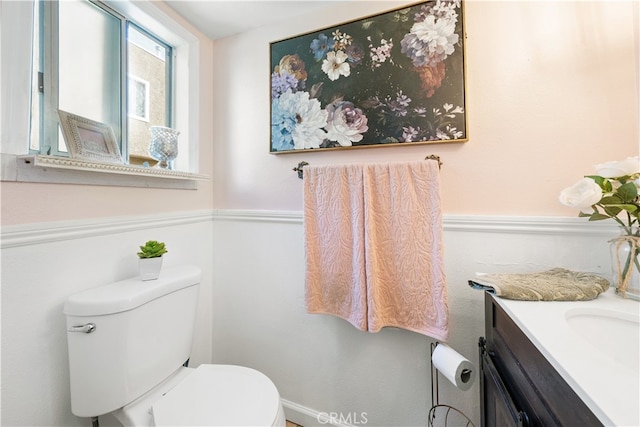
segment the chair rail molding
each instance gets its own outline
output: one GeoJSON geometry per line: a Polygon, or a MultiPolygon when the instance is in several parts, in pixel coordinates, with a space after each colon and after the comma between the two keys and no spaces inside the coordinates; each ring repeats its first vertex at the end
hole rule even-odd
{"type": "MultiPolygon", "coordinates": [[[[0,235],[0,248],[7,248],[123,232],[209,221],[240,221],[303,224],[303,213],[298,211],[236,210],[230,209],[216,209],[210,210],[123,217],[112,217],[99,219],[3,226],[0,235]]],[[[575,235],[613,237],[618,233],[617,226],[611,222],[590,223],[581,218],[566,217],[522,216],[485,216],[463,215],[443,215],[443,227],[444,231],[461,232],[509,233],[545,235],[575,235]]]]}
{"type": "MultiPolygon", "coordinates": [[[[570,234],[609,236],[617,234],[617,226],[612,222],[588,222],[584,218],[574,217],[539,216],[506,216],[450,215],[444,214],[443,219],[443,230],[448,231],[461,231],[478,232],[501,233],[570,234]]],[[[303,213],[299,211],[274,211],[219,209],[214,211],[213,219],[221,221],[287,222],[292,223],[303,223],[303,213]]]]}
{"type": "Polygon", "coordinates": [[[0,235],[0,249],[31,245],[105,235],[164,227],[177,226],[211,221],[213,217],[212,211],[194,211],[136,216],[113,217],[97,219],[27,224],[21,225],[3,226],[0,235]]]}

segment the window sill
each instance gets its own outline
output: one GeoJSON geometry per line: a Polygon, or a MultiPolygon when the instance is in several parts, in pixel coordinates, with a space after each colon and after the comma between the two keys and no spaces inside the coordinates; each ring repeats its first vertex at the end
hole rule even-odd
{"type": "Polygon", "coordinates": [[[178,189],[197,189],[197,181],[204,181],[210,178],[205,175],[164,169],[136,166],[93,162],[54,156],[37,155],[13,156],[15,162],[3,155],[3,173],[2,180],[6,181],[96,185],[178,189]]]}

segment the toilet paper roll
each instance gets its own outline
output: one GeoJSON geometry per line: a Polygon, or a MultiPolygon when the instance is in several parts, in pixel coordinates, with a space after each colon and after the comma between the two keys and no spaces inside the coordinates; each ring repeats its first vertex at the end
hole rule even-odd
{"type": "Polygon", "coordinates": [[[458,388],[462,390],[468,390],[474,382],[475,376],[475,369],[472,363],[457,352],[448,346],[443,344],[438,344],[435,348],[432,355],[432,362],[435,368],[441,373],[453,384],[458,388]]]}

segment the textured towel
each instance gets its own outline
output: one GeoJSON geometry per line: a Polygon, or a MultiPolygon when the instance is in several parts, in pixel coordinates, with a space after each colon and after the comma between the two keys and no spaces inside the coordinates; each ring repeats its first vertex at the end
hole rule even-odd
{"type": "Polygon", "coordinates": [[[407,163],[376,164],[364,166],[365,220],[365,242],[368,306],[368,330],[375,332],[386,326],[394,326],[424,334],[444,341],[448,340],[448,318],[447,295],[443,261],[442,228],[438,164],[434,161],[416,161],[407,163]]]}
{"type": "Polygon", "coordinates": [[[400,327],[445,341],[448,339],[448,311],[443,259],[438,163],[433,160],[405,163],[317,167],[305,166],[304,194],[307,312],[333,314],[348,321],[361,330],[377,332],[384,326],[400,327]]]}
{"type": "Polygon", "coordinates": [[[601,293],[606,291],[610,285],[606,279],[592,274],[577,272],[561,268],[555,268],[543,272],[527,273],[507,273],[480,275],[468,284],[473,288],[488,291],[506,299],[537,301],[575,301],[595,299],[601,293]]]}
{"type": "Polygon", "coordinates": [[[360,330],[367,330],[366,280],[364,262],[364,230],[362,165],[349,165],[347,166],[304,166],[304,217],[306,270],[305,275],[307,312],[312,313],[334,314],[348,321],[360,330]]]}

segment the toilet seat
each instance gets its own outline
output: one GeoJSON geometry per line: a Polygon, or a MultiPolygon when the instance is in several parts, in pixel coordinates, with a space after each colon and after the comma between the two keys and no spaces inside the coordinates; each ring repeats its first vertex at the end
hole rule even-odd
{"type": "Polygon", "coordinates": [[[232,365],[201,365],[182,381],[153,404],[151,411],[156,426],[261,426],[284,425],[284,416],[277,389],[270,379],[260,372],[250,368],[232,365]]]}

